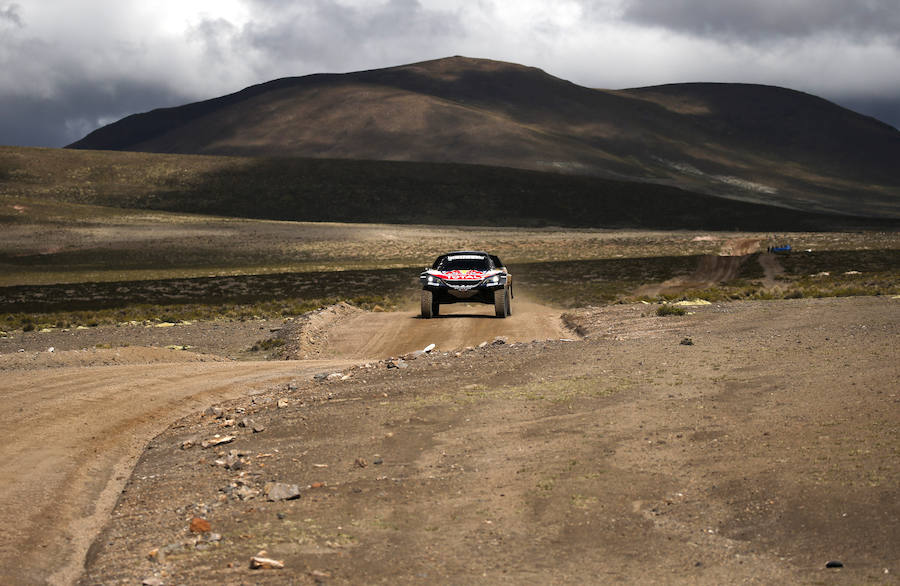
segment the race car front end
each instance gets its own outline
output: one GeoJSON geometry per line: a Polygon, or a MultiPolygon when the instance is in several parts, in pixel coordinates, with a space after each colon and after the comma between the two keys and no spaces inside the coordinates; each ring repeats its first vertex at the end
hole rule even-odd
{"type": "Polygon", "coordinates": [[[464,270],[442,271],[430,269],[420,274],[420,279],[423,289],[431,291],[435,301],[442,304],[461,302],[476,302],[488,304],[494,304],[494,292],[506,288],[508,277],[504,271],[498,270],[485,271],[473,270],[464,270]]]}

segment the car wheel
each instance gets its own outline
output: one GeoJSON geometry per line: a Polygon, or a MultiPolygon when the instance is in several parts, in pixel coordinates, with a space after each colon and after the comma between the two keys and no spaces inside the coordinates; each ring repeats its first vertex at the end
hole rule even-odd
{"type": "Polygon", "coordinates": [[[494,299],[495,313],[496,317],[503,318],[507,317],[508,307],[508,294],[506,290],[494,290],[494,299]]]}
{"type": "Polygon", "coordinates": [[[421,297],[421,314],[423,318],[428,319],[432,317],[434,308],[433,293],[428,290],[423,290],[421,297]]]}

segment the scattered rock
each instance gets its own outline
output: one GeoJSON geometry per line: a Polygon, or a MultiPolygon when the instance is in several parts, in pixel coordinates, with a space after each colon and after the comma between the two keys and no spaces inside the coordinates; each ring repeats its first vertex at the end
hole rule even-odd
{"type": "Polygon", "coordinates": [[[313,380],[320,382],[326,380],[328,376],[328,373],[318,373],[313,376],[313,380]]]}
{"type": "Polygon", "coordinates": [[[181,446],[180,446],[182,450],[186,450],[189,449],[195,445],[193,440],[186,440],[181,443],[181,446]]]}
{"type": "Polygon", "coordinates": [[[331,380],[340,379],[343,377],[343,373],[339,372],[335,372],[327,375],[326,380],[331,380]]]}
{"type": "Polygon", "coordinates": [[[268,500],[273,501],[292,500],[300,497],[300,490],[298,485],[278,482],[267,483],[265,487],[265,493],[268,500]]]}
{"type": "Polygon", "coordinates": [[[484,341],[478,345],[478,348],[484,348],[489,344],[485,341],[484,341]]]}
{"type": "Polygon", "coordinates": [[[380,457],[378,456],[377,455],[373,461],[373,464],[378,465],[384,464],[383,463],[383,459],[380,457]]]}
{"type": "Polygon", "coordinates": [[[425,353],[428,353],[435,349],[435,347],[436,347],[434,343],[427,345],[422,351],[425,353]]]}
{"type": "Polygon", "coordinates": [[[164,586],[164,582],[161,578],[155,577],[149,577],[142,580],[142,586],[164,586]]]}
{"type": "Polygon", "coordinates": [[[211,525],[209,521],[200,517],[193,517],[190,522],[189,528],[192,533],[208,533],[211,529],[211,525]]]}
{"type": "Polygon", "coordinates": [[[355,464],[357,467],[364,468],[368,466],[368,462],[363,458],[359,457],[355,459],[355,464]]]}
{"type": "Polygon", "coordinates": [[[497,346],[499,345],[503,345],[507,343],[507,337],[498,336],[494,338],[494,339],[491,343],[491,345],[497,346]]]}
{"type": "Polygon", "coordinates": [[[286,399],[279,399],[276,405],[278,409],[282,409],[287,407],[288,405],[288,400],[286,399]]]}
{"type": "Polygon", "coordinates": [[[264,425],[255,423],[252,426],[252,430],[254,433],[258,433],[263,432],[266,428],[264,425]]]}
{"type": "Polygon", "coordinates": [[[680,344],[683,345],[689,346],[694,345],[693,341],[690,337],[686,337],[681,340],[680,344]]]}
{"type": "Polygon", "coordinates": [[[830,561],[828,561],[825,565],[826,568],[843,568],[844,564],[840,561],[834,560],[830,561]]]}

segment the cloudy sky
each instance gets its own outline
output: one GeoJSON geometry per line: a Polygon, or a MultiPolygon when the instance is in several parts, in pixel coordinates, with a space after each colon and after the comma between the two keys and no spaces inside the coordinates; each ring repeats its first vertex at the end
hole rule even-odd
{"type": "Polygon", "coordinates": [[[900,8],[895,0],[529,0],[0,0],[0,145],[63,146],[97,127],[132,113],[214,97],[279,77],[378,68],[459,54],[535,65],[554,75],[588,87],[619,88],[692,81],[749,82],[784,86],[812,93],[900,127],[900,8]]]}

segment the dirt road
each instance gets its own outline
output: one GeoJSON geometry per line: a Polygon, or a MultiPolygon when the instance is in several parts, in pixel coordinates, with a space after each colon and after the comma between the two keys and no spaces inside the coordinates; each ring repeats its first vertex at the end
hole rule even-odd
{"type": "MultiPolygon", "coordinates": [[[[364,359],[375,361],[391,355],[400,355],[436,342],[444,349],[474,345],[501,335],[513,341],[563,336],[559,312],[533,303],[516,302],[516,316],[503,320],[494,318],[492,306],[447,306],[443,318],[422,321],[415,313],[356,313],[333,330],[323,360],[256,362],[195,362],[203,356],[157,348],[131,347],[103,350],[10,353],[0,356],[0,366],[8,370],[0,394],[0,411],[8,414],[7,424],[24,432],[14,434],[0,446],[0,520],[8,521],[0,539],[0,583],[69,583],[78,576],[87,549],[110,512],[139,454],[151,438],[177,419],[217,402],[267,389],[280,382],[307,379],[313,374],[342,367],[364,359]],[[169,363],[173,356],[189,362],[169,363]]],[[[248,339],[223,343],[220,329],[191,328],[171,334],[182,343],[187,335],[196,345],[246,347],[269,328],[236,323],[229,325],[232,334],[248,339]]],[[[80,331],[50,336],[33,335],[18,342],[46,350],[48,342],[77,349],[80,331]]],[[[103,328],[83,331],[92,344],[103,338],[103,328]]],[[[129,336],[161,333],[136,326],[129,336]]],[[[124,328],[108,328],[110,334],[122,339],[124,328]]]]}
{"type": "Polygon", "coordinates": [[[181,442],[218,430],[218,421],[195,413],[155,439],[138,464],[106,528],[91,550],[82,585],[154,578],[177,584],[452,583],[630,583],[641,584],[896,583],[900,568],[896,545],[900,539],[900,456],[897,452],[900,302],[886,297],[713,304],[682,317],[658,318],[642,304],[577,311],[586,340],[509,344],[417,358],[405,369],[361,368],[344,381],[308,382],[296,390],[268,394],[269,404],[240,400],[222,406],[230,414],[239,409],[267,427],[265,433],[244,432],[224,450],[181,450],[181,442]],[[294,501],[266,500],[266,486],[275,482],[297,485],[302,495],[294,501]],[[283,570],[251,570],[247,562],[261,550],[286,564],[283,570]],[[188,525],[194,515],[208,519],[215,535],[190,533],[188,525]],[[232,449],[242,459],[239,471],[214,464],[232,449]],[[270,407],[277,397],[289,401],[287,409],[270,407]],[[844,568],[825,568],[833,560],[844,568]]]}
{"type": "Polygon", "coordinates": [[[561,338],[570,335],[561,323],[559,310],[516,298],[512,306],[514,315],[504,319],[495,318],[493,306],[478,304],[454,304],[441,306],[441,315],[431,319],[422,319],[418,312],[376,313],[362,312],[341,323],[328,334],[328,345],[321,356],[333,358],[378,359],[390,356],[397,356],[419,350],[433,343],[440,350],[453,350],[492,341],[496,337],[503,337],[508,342],[517,342],[561,338]]]}
{"type": "MultiPolygon", "coordinates": [[[[63,355],[49,369],[20,366],[5,371],[0,401],[10,432],[0,447],[0,583],[134,583],[153,576],[167,583],[465,582],[530,583],[619,581],[633,583],[896,582],[900,564],[894,545],[900,540],[900,461],[897,453],[900,301],[884,298],[727,303],[701,307],[684,317],[660,318],[640,304],[576,311],[585,341],[546,341],[561,330],[552,311],[520,304],[510,320],[488,318],[490,307],[458,308],[446,318],[422,321],[409,314],[363,314],[330,329],[326,351],[342,357],[327,361],[212,362],[66,367],[63,355]],[[397,354],[432,343],[447,349],[489,341],[498,335],[511,336],[507,344],[419,357],[403,369],[347,367],[376,353],[397,354]],[[229,427],[238,439],[221,449],[181,448],[183,442],[223,432],[222,420],[200,415],[203,407],[219,402],[230,417],[247,416],[264,425],[264,433],[229,427]],[[299,500],[267,502],[264,489],[270,481],[299,485],[299,500]],[[286,563],[285,571],[250,571],[248,559],[262,549],[286,563]],[[216,539],[187,530],[194,515],[210,520],[216,539]],[[349,379],[313,382],[310,374],[341,368],[349,379]],[[227,469],[216,461],[237,456],[242,467],[227,469]],[[842,571],[823,568],[832,559],[846,564],[842,571]]],[[[261,325],[244,332],[243,348],[269,329],[261,325]]]]}
{"type": "Polygon", "coordinates": [[[149,440],[181,416],[203,409],[211,403],[264,390],[272,385],[346,364],[340,361],[314,361],[309,363],[243,362],[140,364],[5,372],[0,395],[0,407],[8,433],[0,445],[0,518],[4,525],[0,537],[0,584],[70,583],[79,575],[87,548],[108,517],[136,461],[149,440]]]}

